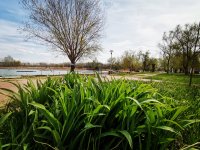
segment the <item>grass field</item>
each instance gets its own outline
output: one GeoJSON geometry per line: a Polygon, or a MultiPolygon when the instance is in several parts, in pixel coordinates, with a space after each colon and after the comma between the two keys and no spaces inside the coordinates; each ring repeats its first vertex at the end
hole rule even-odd
{"type": "MultiPolygon", "coordinates": [[[[158,80],[165,82],[171,82],[188,84],[189,82],[189,76],[187,75],[182,74],[178,73],[171,73],[171,74],[156,72],[132,72],[128,74],[126,73],[122,73],[114,74],[114,76],[132,77],[134,77],[139,79],[143,79],[158,80]]],[[[193,84],[200,85],[200,75],[193,75],[193,81],[192,79],[193,84]]]]}
{"type": "Polygon", "coordinates": [[[12,101],[5,109],[1,110],[0,117],[0,148],[5,149],[57,149],[61,150],[68,149],[98,150],[105,149],[137,149],[142,150],[159,149],[163,150],[168,149],[172,150],[181,149],[200,149],[200,90],[197,85],[189,87],[185,84],[179,84],[176,82],[147,82],[127,80],[112,80],[102,81],[100,77],[86,77],[73,74],[69,74],[62,78],[49,78],[43,82],[39,81],[35,83],[29,81],[25,87],[15,84],[19,91],[16,93],[7,90],[7,92],[13,94],[12,101]]]}
{"type": "MultiPolygon", "coordinates": [[[[185,74],[180,74],[176,73],[175,75],[175,73],[173,74],[161,73],[163,74],[158,74],[151,76],[146,76],[143,78],[155,80],[160,80],[169,82],[182,83],[188,84],[189,82],[189,76],[183,75],[185,74]]],[[[199,84],[200,86],[200,75],[194,75],[193,78],[192,82],[194,83],[192,84],[199,84]]]]}

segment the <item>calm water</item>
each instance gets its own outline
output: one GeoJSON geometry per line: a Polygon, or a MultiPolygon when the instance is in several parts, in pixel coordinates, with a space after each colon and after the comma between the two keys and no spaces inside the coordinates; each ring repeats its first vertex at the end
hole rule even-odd
{"type": "MultiPolygon", "coordinates": [[[[0,69],[0,77],[9,77],[24,76],[39,75],[61,75],[69,73],[69,71],[65,70],[36,70],[38,69],[34,70],[32,70],[26,69],[28,70],[12,69],[0,69]]],[[[80,73],[81,74],[94,74],[94,71],[90,70],[77,70],[76,72],[80,73]]]]}

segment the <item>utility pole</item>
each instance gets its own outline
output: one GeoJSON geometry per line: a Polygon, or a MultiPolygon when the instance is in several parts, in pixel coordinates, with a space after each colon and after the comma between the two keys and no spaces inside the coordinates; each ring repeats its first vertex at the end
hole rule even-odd
{"type": "Polygon", "coordinates": [[[112,56],[113,50],[110,50],[111,56],[111,61],[110,70],[112,70],[112,56]]]}

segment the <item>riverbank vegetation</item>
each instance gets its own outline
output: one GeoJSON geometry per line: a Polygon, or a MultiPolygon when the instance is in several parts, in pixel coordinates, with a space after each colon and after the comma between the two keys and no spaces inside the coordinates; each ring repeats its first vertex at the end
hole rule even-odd
{"type": "Polygon", "coordinates": [[[76,74],[69,74],[62,78],[49,78],[43,83],[39,81],[35,85],[31,80],[23,88],[21,85],[15,84],[18,88],[18,93],[14,93],[7,89],[7,92],[12,94],[11,99],[13,100],[5,109],[1,110],[0,117],[0,148],[5,149],[98,149],[177,149],[198,148],[200,137],[200,109],[199,105],[200,97],[200,92],[199,88],[193,87],[193,89],[184,87],[177,84],[155,83],[148,84],[140,81],[116,80],[107,81],[101,79],[97,74],[97,78],[91,77],[80,76],[76,74]]]}

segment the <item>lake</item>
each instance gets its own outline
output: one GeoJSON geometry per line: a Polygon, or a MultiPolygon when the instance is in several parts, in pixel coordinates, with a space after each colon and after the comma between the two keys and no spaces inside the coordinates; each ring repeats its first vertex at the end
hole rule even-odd
{"type": "MultiPolygon", "coordinates": [[[[33,70],[27,69],[28,70],[22,69],[0,69],[0,77],[11,77],[26,76],[42,75],[63,75],[69,73],[69,70],[55,70],[57,69],[51,70],[47,70],[31,69],[33,70]]],[[[76,70],[77,73],[84,74],[93,74],[96,73],[92,70],[76,70]]]]}

